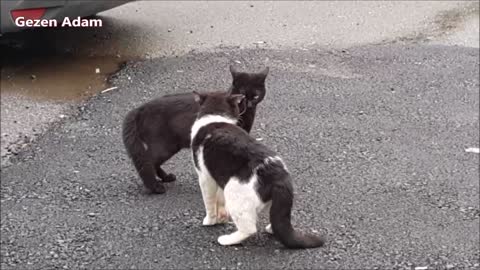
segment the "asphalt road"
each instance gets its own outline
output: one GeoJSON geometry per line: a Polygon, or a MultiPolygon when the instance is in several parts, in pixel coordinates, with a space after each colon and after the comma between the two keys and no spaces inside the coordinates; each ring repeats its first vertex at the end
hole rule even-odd
{"type": "Polygon", "coordinates": [[[61,48],[68,48],[91,55],[108,55],[113,53],[125,56],[147,57],[170,56],[196,51],[209,51],[212,47],[265,48],[296,48],[308,46],[327,48],[343,48],[400,39],[420,39],[424,41],[443,40],[443,36],[451,37],[450,43],[478,47],[478,23],[463,23],[473,18],[478,18],[478,3],[471,1],[250,1],[137,1],[100,14],[105,23],[104,28],[85,31],[65,31],[57,44],[61,48]],[[457,36],[453,35],[464,30],[468,33],[457,36]]]}
{"type": "Polygon", "coordinates": [[[94,269],[200,268],[249,269],[317,269],[321,268],[354,269],[364,268],[475,269],[479,269],[479,154],[464,152],[467,147],[478,147],[479,129],[479,53],[477,49],[460,47],[385,44],[362,46],[344,50],[323,49],[283,50],[226,48],[208,52],[168,58],[158,58],[128,65],[112,79],[118,89],[95,97],[79,107],[78,112],[64,119],[40,138],[30,149],[20,153],[10,166],[1,170],[1,269],[85,268],[94,269]],[[270,66],[267,95],[260,107],[252,135],[259,138],[282,155],[293,176],[296,196],[293,217],[294,226],[303,230],[316,230],[327,235],[328,241],[324,248],[301,251],[286,250],[274,239],[263,231],[239,247],[221,247],[215,241],[219,235],[232,229],[231,225],[206,228],[201,226],[203,209],[200,192],[188,151],[182,152],[169,162],[165,168],[177,175],[178,181],[170,185],[165,195],[148,195],[134,183],[139,181],[121,143],[121,121],[128,110],[155,96],[177,92],[226,89],[230,80],[227,65],[236,61],[249,70],[270,66]]]}
{"type": "Polygon", "coordinates": [[[99,14],[104,23],[103,28],[79,28],[39,29],[3,36],[0,40],[0,50],[6,57],[2,58],[0,80],[1,106],[0,165],[9,164],[9,157],[20,151],[66,115],[70,114],[70,105],[74,104],[81,98],[106,89],[105,79],[110,73],[115,72],[123,61],[148,59],[160,56],[180,56],[192,51],[208,52],[215,48],[226,47],[241,49],[291,49],[312,48],[337,49],[391,42],[458,45],[479,48],[479,3],[470,1],[305,1],[253,1],[210,1],[137,1],[99,14]],[[95,73],[97,68],[101,70],[100,74],[95,73]]]}
{"type": "MultiPolygon", "coordinates": [[[[65,52],[69,57],[34,56],[42,73],[35,73],[39,81],[54,77],[52,87],[70,89],[69,84],[85,88],[96,65],[128,59],[149,59],[138,63],[131,62],[111,80],[118,89],[80,103],[32,100],[23,96],[2,93],[1,248],[1,269],[86,268],[92,269],[167,268],[287,268],[291,269],[322,268],[356,269],[361,268],[479,268],[479,156],[464,149],[479,146],[479,66],[478,3],[438,1],[426,2],[167,2],[141,1],[100,14],[106,25],[100,29],[80,29],[48,30],[41,33],[47,51],[65,52]],[[138,179],[124,151],[120,137],[121,120],[128,110],[155,96],[175,92],[226,89],[229,83],[228,64],[236,61],[251,70],[269,65],[268,94],[260,108],[253,134],[282,155],[295,178],[296,200],[293,219],[296,227],[303,230],[317,230],[328,236],[327,246],[316,250],[288,251],[264,231],[239,247],[221,248],[215,241],[219,235],[232,230],[232,226],[200,227],[203,211],[200,193],[188,151],[182,152],[167,164],[167,168],[179,176],[165,195],[150,196],[137,186],[138,179]],[[67,70],[66,75],[57,76],[58,69],[67,70]],[[7,157],[13,156],[11,165],[3,154],[8,150],[7,157]]],[[[11,76],[29,76],[35,69],[27,69],[11,76]]]]}

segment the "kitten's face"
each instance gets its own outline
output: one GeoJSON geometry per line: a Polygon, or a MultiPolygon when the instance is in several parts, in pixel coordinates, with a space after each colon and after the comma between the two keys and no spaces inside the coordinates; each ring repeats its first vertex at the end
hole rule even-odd
{"type": "Polygon", "coordinates": [[[233,66],[230,66],[230,70],[233,78],[231,94],[241,94],[245,96],[247,108],[251,108],[257,105],[264,99],[266,92],[265,85],[265,81],[269,71],[268,67],[262,71],[258,73],[250,73],[240,72],[236,70],[233,66]]]}
{"type": "Polygon", "coordinates": [[[239,106],[242,102],[246,96],[239,94],[231,94],[223,92],[210,93],[206,94],[201,93],[193,92],[196,103],[197,101],[200,105],[199,116],[210,114],[222,115],[227,116],[234,119],[238,119],[241,112],[239,106]]]}

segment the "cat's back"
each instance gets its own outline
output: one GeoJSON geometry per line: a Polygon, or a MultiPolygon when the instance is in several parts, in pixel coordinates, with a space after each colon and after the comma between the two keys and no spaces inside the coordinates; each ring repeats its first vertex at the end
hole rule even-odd
{"type": "MultiPolygon", "coordinates": [[[[209,173],[217,182],[221,187],[225,187],[231,177],[236,177],[242,181],[249,181],[253,173],[257,173],[260,183],[269,183],[277,179],[283,179],[288,172],[285,169],[281,160],[275,152],[266,146],[257,141],[241,128],[235,125],[226,123],[214,123],[200,129],[194,139],[192,146],[194,153],[201,153],[201,156],[209,173]]],[[[194,154],[194,161],[197,167],[198,159],[194,154]]]]}
{"type": "Polygon", "coordinates": [[[193,121],[195,116],[199,109],[199,105],[195,102],[191,93],[182,93],[180,94],[172,94],[159,97],[151,100],[134,109],[137,115],[139,120],[147,125],[148,125],[160,122],[174,122],[180,119],[188,119],[189,122],[193,121]]]}
{"type": "Polygon", "coordinates": [[[202,132],[204,137],[209,137],[204,144],[211,144],[209,145],[218,149],[222,149],[228,156],[228,152],[232,155],[242,157],[252,163],[262,162],[266,158],[273,156],[277,156],[275,152],[249,135],[248,133],[237,125],[224,123],[215,123],[206,127],[204,131],[199,131],[199,136],[202,132]]]}
{"type": "Polygon", "coordinates": [[[161,111],[165,113],[181,111],[190,108],[196,108],[198,111],[198,107],[191,93],[181,93],[179,94],[170,94],[155,98],[148,102],[140,106],[139,109],[145,111],[161,111]]]}

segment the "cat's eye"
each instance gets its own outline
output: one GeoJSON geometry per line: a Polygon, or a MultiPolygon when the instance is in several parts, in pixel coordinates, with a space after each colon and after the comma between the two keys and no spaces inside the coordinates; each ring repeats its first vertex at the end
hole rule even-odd
{"type": "Polygon", "coordinates": [[[254,99],[257,100],[259,99],[259,96],[254,96],[254,99]]]}

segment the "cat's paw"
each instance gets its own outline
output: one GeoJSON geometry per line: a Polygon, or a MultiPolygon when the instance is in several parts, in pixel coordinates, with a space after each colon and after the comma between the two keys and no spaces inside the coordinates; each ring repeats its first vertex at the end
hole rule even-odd
{"type": "Polygon", "coordinates": [[[233,240],[230,235],[223,235],[219,237],[218,240],[217,240],[220,245],[225,246],[232,245],[233,240]]]}
{"type": "Polygon", "coordinates": [[[269,224],[265,227],[265,231],[270,234],[273,234],[272,226],[273,225],[269,224]]]}
{"type": "Polygon", "coordinates": [[[163,184],[163,183],[160,182],[156,182],[151,189],[150,189],[152,193],[158,194],[162,194],[166,192],[166,190],[163,184]]]}
{"type": "Polygon", "coordinates": [[[227,223],[230,221],[230,216],[224,207],[222,207],[218,209],[217,214],[217,222],[222,224],[227,223]]]}
{"type": "Polygon", "coordinates": [[[165,182],[172,182],[176,181],[176,176],[173,174],[169,174],[167,175],[162,179],[164,183],[165,182]]]}
{"type": "Polygon", "coordinates": [[[241,233],[237,231],[231,234],[225,235],[220,236],[217,240],[220,245],[224,246],[235,245],[239,244],[248,237],[248,235],[241,233]]]}
{"type": "Polygon", "coordinates": [[[217,223],[217,219],[218,218],[214,217],[205,216],[202,223],[203,226],[211,226],[216,224],[217,223]]]}

